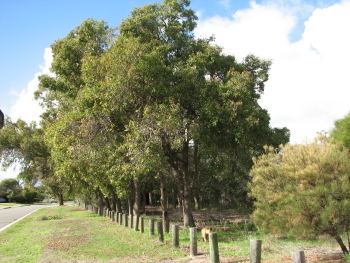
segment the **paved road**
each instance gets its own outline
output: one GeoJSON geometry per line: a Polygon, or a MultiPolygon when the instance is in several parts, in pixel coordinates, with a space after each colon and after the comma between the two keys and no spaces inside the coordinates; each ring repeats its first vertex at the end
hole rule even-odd
{"type": "Polygon", "coordinates": [[[1,209],[0,212],[0,229],[20,218],[38,209],[38,208],[47,207],[47,205],[27,205],[29,206],[14,207],[7,209],[1,209]]]}

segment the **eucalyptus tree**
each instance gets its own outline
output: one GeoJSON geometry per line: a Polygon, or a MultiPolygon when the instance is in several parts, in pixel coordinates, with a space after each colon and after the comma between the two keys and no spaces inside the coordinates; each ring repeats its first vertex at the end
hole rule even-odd
{"type": "Polygon", "coordinates": [[[226,197],[242,186],[242,194],[246,194],[246,184],[252,157],[261,154],[263,144],[282,144],[288,141],[288,130],[270,129],[268,112],[259,106],[258,101],[264,90],[264,84],[268,77],[270,62],[249,55],[243,62],[237,62],[233,56],[223,54],[221,49],[213,44],[211,39],[195,39],[194,34],[197,18],[188,0],[166,0],[160,3],[135,9],[120,25],[118,35],[113,35],[111,30],[102,22],[88,20],[65,37],[53,44],[53,76],[42,76],[38,95],[47,107],[43,124],[53,157],[55,172],[89,185],[106,195],[106,188],[118,189],[118,194],[133,203],[132,196],[136,199],[136,214],[141,184],[153,180],[165,183],[175,181],[178,186],[178,193],[182,203],[184,226],[193,226],[193,199],[198,204],[208,193],[202,190],[204,181],[207,186],[212,179],[218,183],[214,186],[219,194],[223,192],[219,184],[230,185],[224,190],[226,197]]]}
{"type": "Polygon", "coordinates": [[[88,181],[83,176],[79,178],[85,168],[84,173],[94,174],[89,171],[92,167],[85,167],[88,160],[86,153],[78,150],[77,146],[83,146],[75,140],[78,137],[81,118],[77,120],[74,119],[80,111],[78,101],[79,101],[80,93],[84,90],[85,84],[82,77],[82,66],[86,57],[98,57],[107,50],[114,32],[102,21],[95,21],[90,19],[83,22],[80,26],[73,30],[64,38],[58,40],[51,46],[53,55],[53,60],[51,71],[54,74],[40,76],[40,82],[36,97],[44,105],[46,110],[42,117],[41,125],[45,131],[46,142],[50,146],[49,150],[53,157],[53,171],[58,178],[65,178],[73,182],[88,185],[102,198],[102,193],[100,188],[94,184],[94,181],[88,181]],[[73,154],[74,151],[80,154],[77,160],[73,154]],[[61,138],[61,142],[54,139],[61,138]]]}
{"type": "MultiPolygon", "coordinates": [[[[160,154],[176,175],[182,199],[184,226],[194,225],[192,210],[193,191],[200,170],[198,164],[205,165],[206,161],[194,162],[194,156],[200,148],[210,149],[210,155],[215,156],[225,153],[232,154],[231,158],[222,159],[229,168],[225,172],[226,180],[236,167],[243,167],[246,177],[251,163],[251,157],[261,153],[263,145],[272,141],[278,131],[282,135],[275,143],[288,141],[286,132],[269,128],[269,117],[267,111],[259,107],[258,100],[264,90],[264,83],[268,78],[269,62],[261,60],[253,56],[249,56],[240,64],[231,56],[224,55],[221,50],[206,39],[195,39],[193,33],[197,19],[193,11],[189,7],[189,1],[168,0],[158,4],[150,5],[137,9],[121,24],[119,34],[115,42],[98,62],[94,61],[86,70],[86,76],[96,88],[96,94],[100,94],[99,104],[121,124],[119,127],[127,134],[131,131],[130,126],[135,122],[133,133],[143,137],[139,153],[134,152],[135,156],[142,156],[143,160],[160,154]],[[98,77],[92,78],[94,70],[98,70],[98,77]],[[139,154],[149,150],[149,154],[139,154]]],[[[153,168],[160,171],[163,167],[153,168]]],[[[129,141],[125,141],[127,148],[129,141]]]]}

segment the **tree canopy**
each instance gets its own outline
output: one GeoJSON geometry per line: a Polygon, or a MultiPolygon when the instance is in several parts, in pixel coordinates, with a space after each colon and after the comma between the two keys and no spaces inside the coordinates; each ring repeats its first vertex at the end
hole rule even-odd
{"type": "Polygon", "coordinates": [[[289,129],[270,128],[269,113],[259,105],[258,101],[263,93],[271,62],[249,55],[239,63],[234,56],[224,54],[220,47],[213,44],[212,39],[198,39],[193,36],[197,18],[188,0],[166,0],[160,3],[137,8],[121,24],[118,31],[111,29],[102,21],[86,20],[66,36],[52,44],[53,59],[52,74],[41,76],[39,89],[36,95],[47,111],[42,115],[41,130],[50,165],[51,177],[62,185],[75,186],[69,188],[75,195],[92,204],[119,210],[123,209],[138,216],[147,202],[152,203],[152,195],[158,196],[162,209],[163,221],[167,221],[168,203],[182,207],[184,226],[195,225],[192,214],[194,208],[214,206],[228,207],[249,206],[247,183],[249,179],[248,173],[252,165],[252,157],[260,155],[265,144],[276,146],[289,140],[289,129]]]}
{"type": "Polygon", "coordinates": [[[5,118],[3,112],[0,110],[0,130],[4,125],[5,118]]]}
{"type": "Polygon", "coordinates": [[[331,137],[335,139],[336,141],[341,143],[347,147],[348,148],[350,148],[350,114],[347,114],[344,118],[340,119],[335,122],[335,127],[332,131],[331,133],[331,137]]]}
{"type": "Polygon", "coordinates": [[[45,142],[44,141],[44,133],[43,129],[39,128],[34,124],[26,124],[24,121],[20,120],[14,123],[12,121],[8,120],[5,127],[0,131],[0,158],[2,167],[7,169],[10,165],[18,163],[21,168],[20,174],[17,176],[24,181],[29,187],[33,187],[39,182],[47,186],[50,193],[59,198],[62,204],[64,188],[60,178],[55,177],[53,172],[50,151],[45,142]]]}

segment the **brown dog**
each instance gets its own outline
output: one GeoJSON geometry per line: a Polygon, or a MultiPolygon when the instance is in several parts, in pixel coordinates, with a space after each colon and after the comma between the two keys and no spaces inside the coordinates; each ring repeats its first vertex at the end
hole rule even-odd
{"type": "Polygon", "coordinates": [[[207,228],[205,227],[201,229],[201,231],[202,237],[204,242],[208,242],[209,240],[209,233],[211,233],[211,228],[207,228]]]}

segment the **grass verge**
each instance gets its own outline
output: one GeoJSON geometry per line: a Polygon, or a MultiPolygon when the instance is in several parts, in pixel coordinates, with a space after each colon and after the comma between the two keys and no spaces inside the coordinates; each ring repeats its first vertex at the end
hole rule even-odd
{"type": "Polygon", "coordinates": [[[0,234],[0,262],[3,263],[57,262],[152,262],[158,262],[171,259],[182,258],[186,256],[182,250],[178,249],[173,249],[171,246],[157,242],[156,237],[152,238],[145,234],[140,233],[116,224],[107,219],[75,207],[55,207],[41,210],[28,217],[9,228],[0,234]]]}
{"type": "MultiPolygon", "coordinates": [[[[189,252],[189,230],[182,228],[180,232],[180,249],[171,248],[171,234],[165,234],[165,243],[158,243],[156,235],[150,238],[147,217],[145,221],[145,234],[141,233],[112,222],[108,219],[76,207],[54,207],[40,210],[4,231],[0,235],[0,263],[23,262],[27,263],[32,262],[53,262],[57,263],[66,262],[163,262],[191,262],[187,256],[189,252]]],[[[214,229],[218,233],[220,257],[222,262],[249,262],[249,239],[261,239],[263,243],[263,262],[292,262],[290,256],[292,252],[298,249],[306,250],[307,262],[344,262],[337,246],[334,241],[326,237],[315,240],[306,240],[278,239],[268,235],[262,235],[244,225],[226,225],[224,230],[214,229]]],[[[198,231],[198,251],[202,256],[202,261],[197,260],[194,262],[207,262],[209,250],[208,244],[202,241],[198,231]]]]}

